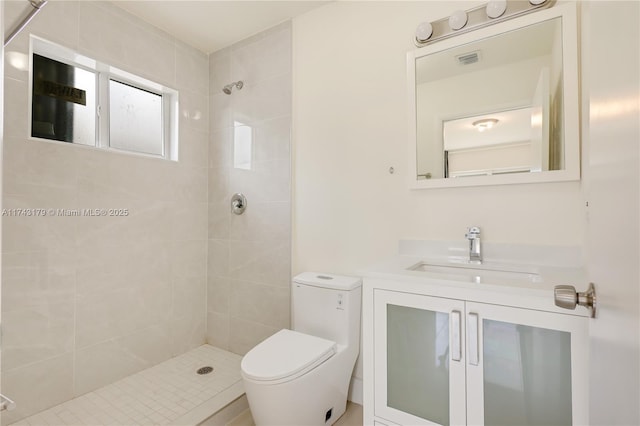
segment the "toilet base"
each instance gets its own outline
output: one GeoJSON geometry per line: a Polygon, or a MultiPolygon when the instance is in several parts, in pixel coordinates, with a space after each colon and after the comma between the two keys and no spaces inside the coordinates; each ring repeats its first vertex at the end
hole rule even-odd
{"type": "Polygon", "coordinates": [[[322,365],[322,368],[317,368],[291,382],[280,383],[269,385],[243,378],[246,393],[254,421],[257,426],[330,426],[346,411],[347,393],[352,371],[347,368],[340,369],[338,363],[340,357],[334,356],[322,365]],[[339,375],[337,370],[343,370],[339,375]]]}

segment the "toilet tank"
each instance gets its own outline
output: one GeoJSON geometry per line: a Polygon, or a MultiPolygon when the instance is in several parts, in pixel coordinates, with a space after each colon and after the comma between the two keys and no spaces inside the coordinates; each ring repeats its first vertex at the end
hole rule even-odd
{"type": "Polygon", "coordinates": [[[355,277],[310,272],[306,272],[294,277],[292,284],[292,326],[293,330],[334,341],[339,344],[346,345],[352,343],[359,345],[361,309],[361,278],[355,277]]]}

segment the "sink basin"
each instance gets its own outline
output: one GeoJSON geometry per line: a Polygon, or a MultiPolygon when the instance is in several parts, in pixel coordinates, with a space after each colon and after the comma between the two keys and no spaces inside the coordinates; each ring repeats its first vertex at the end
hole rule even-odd
{"type": "Polygon", "coordinates": [[[414,271],[449,275],[453,275],[465,281],[469,281],[479,283],[498,280],[502,282],[506,281],[515,282],[522,282],[533,283],[542,281],[540,275],[536,272],[532,270],[525,270],[519,269],[513,266],[494,264],[447,263],[445,264],[420,262],[406,269],[414,271]]]}

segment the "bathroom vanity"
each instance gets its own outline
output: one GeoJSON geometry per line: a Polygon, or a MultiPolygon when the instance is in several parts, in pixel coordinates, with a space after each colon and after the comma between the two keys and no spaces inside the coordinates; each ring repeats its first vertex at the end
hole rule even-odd
{"type": "Polygon", "coordinates": [[[537,247],[485,245],[483,264],[469,264],[467,245],[439,242],[402,241],[400,245],[400,255],[365,272],[363,294],[364,425],[477,424],[572,424],[577,425],[588,424],[588,331],[589,311],[582,306],[570,311],[554,305],[554,285],[571,284],[586,287],[579,251],[564,247],[537,247]]]}

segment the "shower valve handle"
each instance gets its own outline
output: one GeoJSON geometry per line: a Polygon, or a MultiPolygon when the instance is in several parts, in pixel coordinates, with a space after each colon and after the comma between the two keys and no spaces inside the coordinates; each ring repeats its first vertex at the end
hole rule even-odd
{"type": "Polygon", "coordinates": [[[232,196],[231,201],[231,212],[237,215],[241,215],[245,210],[247,205],[247,201],[245,196],[241,193],[237,193],[232,196]]]}

